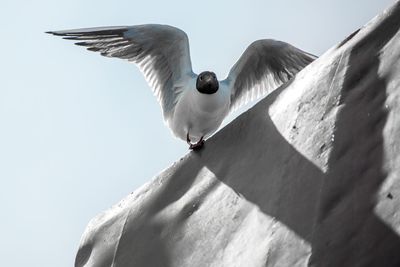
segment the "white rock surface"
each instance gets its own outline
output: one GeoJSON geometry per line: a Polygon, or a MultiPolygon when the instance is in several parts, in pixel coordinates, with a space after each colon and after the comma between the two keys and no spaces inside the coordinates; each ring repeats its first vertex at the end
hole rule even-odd
{"type": "Polygon", "coordinates": [[[301,72],[288,84],[275,91],[208,140],[204,150],[189,154],[150,182],[107,211],[94,218],[89,224],[82,238],[75,266],[148,266],[152,267],[197,266],[400,266],[400,22],[400,1],[393,7],[325,54],[301,72]]]}

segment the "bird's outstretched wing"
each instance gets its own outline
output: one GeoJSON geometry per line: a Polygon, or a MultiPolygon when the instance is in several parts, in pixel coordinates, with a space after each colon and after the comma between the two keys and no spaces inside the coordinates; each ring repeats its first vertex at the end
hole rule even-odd
{"type": "Polygon", "coordinates": [[[230,71],[227,78],[223,82],[227,83],[230,88],[232,88],[231,95],[231,110],[234,110],[244,104],[258,97],[275,89],[283,83],[289,80],[298,72],[314,60],[316,56],[305,52],[287,43],[268,39],[254,41],[246,50],[230,71]]]}
{"type": "Polygon", "coordinates": [[[168,121],[173,112],[177,98],[182,89],[182,81],[193,75],[190,57],[189,46],[187,35],[182,30],[167,25],[147,24],[145,25],[114,27],[103,27],[58,31],[52,31],[47,33],[64,37],[62,38],[76,41],[76,45],[84,46],[91,51],[100,52],[102,56],[121,58],[136,63],[148,82],[162,107],[164,119],[168,121]]]}

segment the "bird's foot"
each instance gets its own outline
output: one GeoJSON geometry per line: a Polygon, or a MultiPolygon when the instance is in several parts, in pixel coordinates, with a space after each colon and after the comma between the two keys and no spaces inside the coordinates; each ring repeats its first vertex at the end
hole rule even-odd
{"type": "Polygon", "coordinates": [[[194,143],[191,143],[189,136],[189,134],[187,134],[187,142],[189,145],[189,149],[192,150],[197,151],[195,150],[199,150],[204,146],[205,140],[204,142],[203,138],[202,136],[198,142],[193,144],[194,143]]]}
{"type": "Polygon", "coordinates": [[[204,145],[205,141],[202,139],[200,141],[194,144],[190,144],[189,149],[192,150],[200,150],[204,145]]]}

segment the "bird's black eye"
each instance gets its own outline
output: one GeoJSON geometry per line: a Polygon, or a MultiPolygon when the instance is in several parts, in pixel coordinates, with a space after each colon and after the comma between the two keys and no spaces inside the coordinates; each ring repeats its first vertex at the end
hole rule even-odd
{"type": "Polygon", "coordinates": [[[201,81],[203,77],[202,76],[201,74],[199,77],[200,82],[201,81]]]}

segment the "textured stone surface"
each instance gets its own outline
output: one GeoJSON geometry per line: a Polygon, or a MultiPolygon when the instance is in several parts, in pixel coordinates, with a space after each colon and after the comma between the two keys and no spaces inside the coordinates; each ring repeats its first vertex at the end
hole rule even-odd
{"type": "Polygon", "coordinates": [[[94,218],[89,224],[83,236],[76,260],[76,266],[283,266],[400,266],[400,18],[400,2],[394,6],[325,54],[297,75],[295,79],[275,91],[208,140],[204,150],[189,154],[150,182],[107,211],[94,218]]]}

